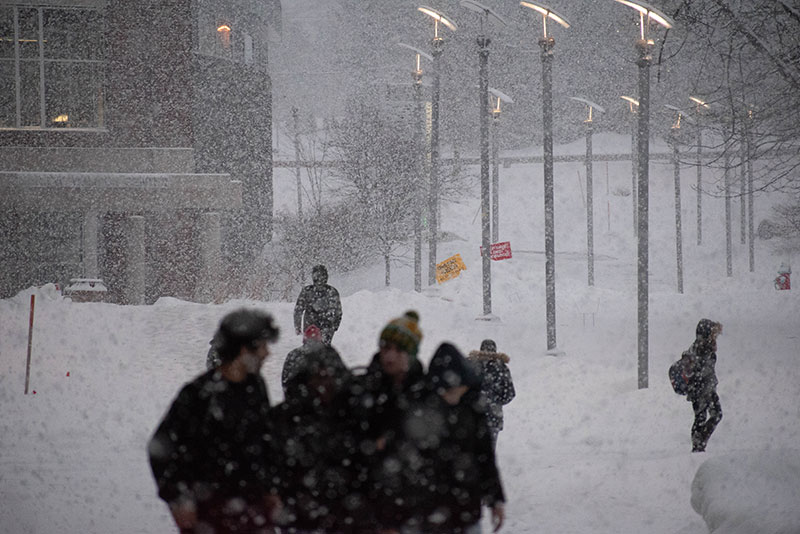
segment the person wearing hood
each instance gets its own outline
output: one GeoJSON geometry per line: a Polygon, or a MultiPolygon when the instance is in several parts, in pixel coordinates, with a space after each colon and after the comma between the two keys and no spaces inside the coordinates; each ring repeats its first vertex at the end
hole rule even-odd
{"type": "Polygon", "coordinates": [[[214,336],[214,347],[222,362],[183,387],[148,443],[149,460],[160,498],[166,502],[181,534],[205,532],[260,534],[269,531],[280,507],[279,482],[280,451],[275,445],[269,416],[270,404],[267,388],[259,370],[270,353],[268,344],[277,341],[278,331],[270,314],[259,310],[243,308],[225,315],[214,336]]]}
{"type": "Polygon", "coordinates": [[[441,343],[430,362],[427,376],[429,385],[428,408],[433,407],[440,417],[425,417],[431,424],[425,433],[430,444],[426,454],[431,472],[423,507],[423,531],[436,534],[453,533],[479,534],[482,504],[491,508],[494,533],[502,527],[505,517],[504,505],[505,498],[487,420],[487,403],[481,392],[481,378],[479,370],[451,343],[441,343]]]}
{"type": "Polygon", "coordinates": [[[312,278],[313,284],[305,286],[301,291],[296,302],[294,310],[294,321],[295,331],[298,336],[311,325],[315,325],[321,330],[323,343],[330,344],[333,336],[340,325],[342,317],[342,307],[340,297],[337,289],[327,283],[328,279],[328,271],[324,265],[317,265],[312,268],[312,278]]]}
{"type": "Polygon", "coordinates": [[[406,443],[404,423],[409,409],[425,392],[425,378],[422,365],[417,358],[419,344],[423,336],[419,326],[419,315],[414,311],[407,311],[403,316],[393,319],[380,332],[378,350],[363,374],[354,377],[348,396],[348,412],[351,417],[354,432],[358,437],[357,456],[354,461],[360,473],[353,488],[353,495],[360,495],[365,503],[359,526],[362,530],[400,531],[412,511],[407,497],[409,488],[398,475],[397,466],[402,463],[399,453],[406,443]]]}
{"type": "Polygon", "coordinates": [[[507,365],[510,359],[506,354],[497,351],[496,342],[491,339],[484,339],[480,346],[480,350],[469,352],[469,360],[478,365],[481,371],[482,381],[481,389],[490,405],[487,414],[487,421],[491,433],[493,446],[496,447],[497,438],[499,433],[503,428],[503,407],[515,398],[515,390],[510,371],[507,365]]]}
{"type": "Polygon", "coordinates": [[[273,409],[273,418],[278,439],[282,446],[285,464],[282,475],[283,485],[281,493],[284,504],[282,528],[289,532],[343,532],[353,521],[347,500],[353,474],[352,459],[355,443],[352,433],[348,432],[348,413],[341,397],[351,378],[351,374],[334,348],[318,342],[310,344],[302,358],[298,360],[284,381],[285,401],[273,409]]]}
{"type": "Polygon", "coordinates": [[[692,364],[688,387],[687,401],[692,402],[695,417],[691,430],[692,446],[692,452],[703,452],[711,435],[722,418],[722,412],[719,397],[716,391],[718,380],[715,372],[717,343],[717,336],[722,334],[722,324],[705,318],[699,321],[696,328],[696,337],[688,351],[692,364]]]}

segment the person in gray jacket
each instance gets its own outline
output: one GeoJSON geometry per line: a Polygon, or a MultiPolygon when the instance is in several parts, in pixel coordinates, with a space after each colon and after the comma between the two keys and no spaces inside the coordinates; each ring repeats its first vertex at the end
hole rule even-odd
{"type": "Polygon", "coordinates": [[[515,396],[515,390],[510,371],[507,365],[510,360],[509,356],[497,350],[495,341],[491,339],[486,339],[481,342],[480,350],[469,352],[469,360],[480,366],[482,377],[482,384],[481,389],[489,404],[489,409],[487,415],[487,420],[492,439],[492,445],[496,446],[498,434],[503,428],[503,406],[509,403],[515,396]]]}

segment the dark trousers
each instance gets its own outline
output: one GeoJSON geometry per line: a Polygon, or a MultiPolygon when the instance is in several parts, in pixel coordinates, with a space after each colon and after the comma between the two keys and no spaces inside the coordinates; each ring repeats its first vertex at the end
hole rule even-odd
{"type": "Polygon", "coordinates": [[[693,450],[703,451],[709,438],[722,418],[722,411],[718,396],[716,392],[712,392],[704,396],[693,400],[692,404],[694,411],[695,417],[692,429],[692,438],[693,450]]]}

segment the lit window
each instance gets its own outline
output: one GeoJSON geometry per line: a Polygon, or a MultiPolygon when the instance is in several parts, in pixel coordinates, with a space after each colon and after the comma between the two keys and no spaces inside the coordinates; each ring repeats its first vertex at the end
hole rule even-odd
{"type": "Polygon", "coordinates": [[[1,7],[0,12],[0,128],[27,128],[32,129],[67,128],[99,128],[103,126],[103,75],[104,71],[103,42],[103,15],[100,10],[79,8],[15,7],[1,7]]]}

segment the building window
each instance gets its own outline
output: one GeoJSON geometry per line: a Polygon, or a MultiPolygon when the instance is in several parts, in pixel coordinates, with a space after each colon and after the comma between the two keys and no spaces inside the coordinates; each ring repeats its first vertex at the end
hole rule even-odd
{"type": "Polygon", "coordinates": [[[103,81],[104,77],[103,14],[101,10],[86,8],[63,8],[11,6],[0,8],[0,128],[50,129],[77,128],[103,128],[103,81]]]}

